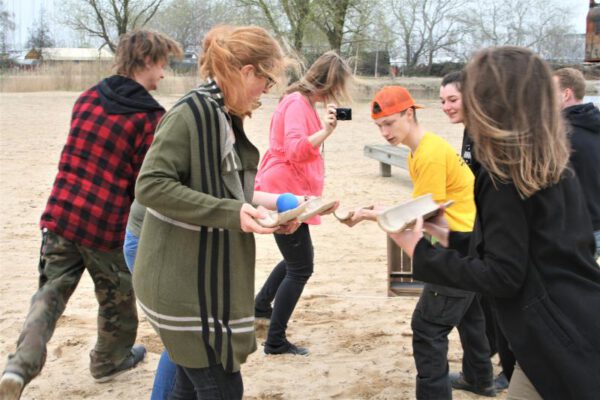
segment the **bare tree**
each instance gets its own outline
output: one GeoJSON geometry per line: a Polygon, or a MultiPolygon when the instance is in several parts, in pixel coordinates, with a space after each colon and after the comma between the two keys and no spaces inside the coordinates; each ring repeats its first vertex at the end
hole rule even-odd
{"type": "Polygon", "coordinates": [[[390,22],[391,30],[398,35],[400,40],[401,52],[403,56],[405,67],[410,70],[417,65],[425,48],[425,34],[423,25],[419,22],[419,0],[413,0],[405,1],[391,0],[391,7],[395,21],[390,22]]]}
{"type": "Polygon", "coordinates": [[[309,22],[313,0],[281,0],[282,7],[290,25],[290,36],[292,45],[297,52],[300,53],[303,47],[303,41],[306,28],[309,22]]]}
{"type": "Polygon", "coordinates": [[[422,8],[422,17],[424,26],[425,38],[425,50],[427,62],[428,73],[431,74],[434,57],[438,56],[440,52],[445,50],[450,52],[463,36],[457,18],[457,11],[463,8],[465,1],[448,0],[428,1],[424,0],[422,8]]]}
{"type": "Polygon", "coordinates": [[[64,14],[68,16],[65,22],[75,30],[84,32],[90,36],[100,38],[112,51],[116,50],[118,39],[121,35],[132,29],[145,26],[155,15],[164,0],[67,0],[64,5],[68,11],[64,14]]]}
{"type": "Polygon", "coordinates": [[[277,37],[281,39],[285,36],[284,31],[285,29],[282,25],[282,20],[276,15],[280,8],[277,0],[237,0],[237,3],[242,6],[247,7],[251,9],[254,8],[258,9],[265,19],[267,23],[277,37]]]}
{"type": "Polygon", "coordinates": [[[470,4],[458,18],[464,24],[466,35],[462,47],[462,52],[465,56],[482,47],[504,45],[511,45],[528,47],[546,57],[557,57],[557,46],[572,29],[566,21],[570,20],[572,12],[566,3],[554,0],[477,0],[469,2],[470,4]]]}
{"type": "Polygon", "coordinates": [[[208,0],[177,0],[171,2],[157,12],[155,17],[150,21],[149,26],[165,33],[181,44],[184,49],[191,49],[199,46],[202,39],[206,32],[212,27],[219,24],[232,21],[231,9],[231,5],[222,1],[208,0]]]}
{"type": "Polygon", "coordinates": [[[316,27],[324,33],[328,41],[330,49],[340,52],[343,42],[343,38],[345,33],[344,28],[346,22],[346,18],[350,8],[359,2],[356,0],[315,0],[311,15],[316,27]]]}
{"type": "Polygon", "coordinates": [[[268,25],[278,38],[290,43],[296,52],[300,53],[304,45],[304,38],[305,30],[310,20],[311,8],[315,0],[237,0],[238,4],[249,7],[253,7],[259,10],[265,18],[268,25]]]}
{"type": "MultiPolygon", "coordinates": [[[[350,60],[353,64],[355,75],[358,71],[358,67],[364,68],[364,63],[368,61],[364,56],[374,55],[374,65],[371,66],[375,76],[378,74],[379,56],[380,51],[387,55],[390,45],[392,42],[388,26],[385,22],[385,12],[377,5],[381,4],[376,0],[363,0],[350,9],[347,18],[344,40],[349,46],[348,53],[353,54],[350,60]]],[[[389,60],[382,64],[387,64],[389,60]]]]}
{"type": "Polygon", "coordinates": [[[7,47],[8,36],[10,32],[14,31],[15,27],[14,19],[14,15],[5,10],[4,1],[0,0],[0,53],[5,54],[7,51],[7,47]]]}
{"type": "Polygon", "coordinates": [[[55,46],[55,42],[50,33],[50,31],[45,14],[45,10],[42,8],[40,11],[39,19],[34,21],[32,26],[29,30],[29,35],[27,44],[28,48],[39,49],[55,46]]]}
{"type": "Polygon", "coordinates": [[[321,32],[326,38],[330,48],[339,52],[343,43],[343,36],[351,32],[346,25],[353,10],[357,14],[368,8],[364,4],[372,4],[371,0],[362,1],[358,0],[236,0],[238,4],[259,10],[265,19],[266,23],[279,38],[291,43],[294,49],[299,52],[304,48],[307,29],[311,27],[321,32]]]}
{"type": "Polygon", "coordinates": [[[462,9],[467,1],[445,0],[406,0],[402,1],[392,0],[391,4],[396,23],[391,22],[391,29],[399,36],[406,67],[411,69],[421,62],[425,62],[430,73],[435,58],[443,51],[453,52],[454,46],[461,40],[463,29],[457,17],[458,12],[462,9]]]}

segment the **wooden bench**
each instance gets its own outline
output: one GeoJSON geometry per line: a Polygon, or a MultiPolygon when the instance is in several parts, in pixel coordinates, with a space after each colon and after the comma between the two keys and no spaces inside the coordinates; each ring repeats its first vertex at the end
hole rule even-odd
{"type": "Polygon", "coordinates": [[[393,165],[407,170],[407,158],[409,154],[409,149],[405,146],[400,147],[384,144],[364,145],[364,154],[365,156],[376,160],[380,162],[380,171],[382,177],[391,177],[391,166],[393,165]]]}
{"type": "Polygon", "coordinates": [[[393,241],[388,235],[387,238],[387,257],[388,277],[387,281],[388,287],[388,297],[403,296],[420,296],[423,287],[423,283],[414,279],[412,273],[412,259],[399,247],[393,241]]]}

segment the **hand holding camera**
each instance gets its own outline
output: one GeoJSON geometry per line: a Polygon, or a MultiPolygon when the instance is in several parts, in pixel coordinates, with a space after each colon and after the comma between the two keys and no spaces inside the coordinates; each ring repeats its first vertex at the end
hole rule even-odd
{"type": "Polygon", "coordinates": [[[352,109],[350,108],[345,108],[340,107],[336,108],[336,119],[339,120],[352,120],[352,109]]]}
{"type": "Polygon", "coordinates": [[[327,104],[326,109],[326,114],[324,118],[324,128],[327,135],[331,134],[335,129],[337,125],[336,110],[337,109],[335,104],[327,104]]]}

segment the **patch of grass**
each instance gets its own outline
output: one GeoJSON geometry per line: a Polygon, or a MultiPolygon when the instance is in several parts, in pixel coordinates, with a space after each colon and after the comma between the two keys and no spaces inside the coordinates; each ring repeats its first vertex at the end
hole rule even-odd
{"type": "MultiPolygon", "coordinates": [[[[112,74],[112,64],[104,62],[66,62],[53,64],[46,63],[32,69],[13,69],[0,71],[0,92],[27,92],[50,91],[73,91],[80,92],[92,86],[104,78],[112,74]]],[[[159,85],[157,93],[161,95],[182,94],[198,84],[200,79],[195,72],[179,73],[172,71],[167,71],[165,78],[159,85]]]]}

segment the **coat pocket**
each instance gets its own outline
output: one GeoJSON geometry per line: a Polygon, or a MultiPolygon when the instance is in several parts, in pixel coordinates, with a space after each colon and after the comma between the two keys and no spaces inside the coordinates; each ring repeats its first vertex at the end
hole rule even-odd
{"type": "Polygon", "coordinates": [[[569,334],[567,326],[562,321],[566,321],[564,314],[552,303],[548,296],[545,296],[525,306],[524,309],[531,319],[537,320],[542,323],[537,324],[541,331],[546,336],[550,333],[566,347],[573,345],[574,341],[571,335],[569,334]]]}

